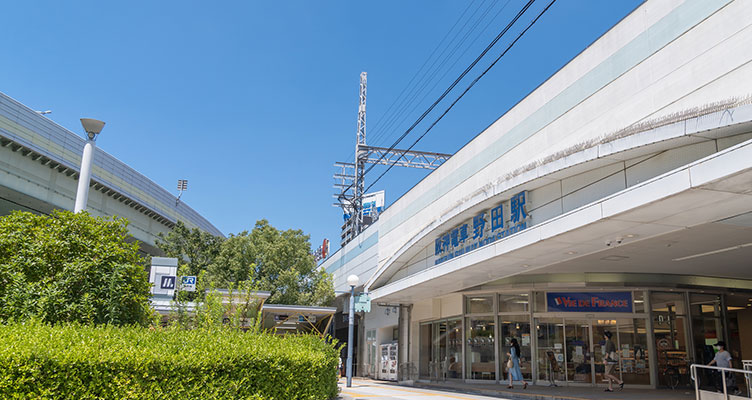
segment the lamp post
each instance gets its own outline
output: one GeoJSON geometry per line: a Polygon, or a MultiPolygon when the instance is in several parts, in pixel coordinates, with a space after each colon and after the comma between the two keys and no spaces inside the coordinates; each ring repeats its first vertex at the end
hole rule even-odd
{"type": "Polygon", "coordinates": [[[84,147],[82,158],[81,165],[74,208],[74,214],[86,209],[88,199],[90,176],[91,178],[91,166],[93,158],[93,154],[95,147],[95,141],[97,136],[101,131],[105,123],[98,120],[86,118],[82,118],[81,122],[84,129],[87,134],[88,139],[84,147]]]}
{"type": "Polygon", "coordinates": [[[352,367],[354,326],[354,302],[355,288],[359,283],[359,279],[357,275],[351,275],[347,277],[347,282],[350,287],[349,314],[347,352],[346,374],[347,380],[346,387],[352,387],[352,367]]]}

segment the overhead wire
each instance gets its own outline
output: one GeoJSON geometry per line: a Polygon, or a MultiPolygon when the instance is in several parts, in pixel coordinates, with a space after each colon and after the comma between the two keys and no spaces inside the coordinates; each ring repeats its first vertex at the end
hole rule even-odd
{"type": "MultiPolygon", "coordinates": [[[[470,49],[470,47],[466,47],[464,51],[454,61],[450,67],[446,69],[440,78],[436,79],[434,83],[429,90],[425,91],[425,92],[419,101],[415,103],[412,109],[407,112],[397,125],[398,126],[402,125],[408,117],[410,115],[417,109],[420,104],[422,104],[428,95],[431,94],[438,85],[470,49]]],[[[484,28],[477,34],[472,42],[476,42],[479,38],[490,26],[493,21],[497,18],[510,2],[512,0],[507,0],[507,1],[488,22],[484,28]]]]}
{"type": "MultiPolygon", "coordinates": [[[[472,0],[464,10],[452,26],[446,33],[439,43],[438,43],[429,56],[415,73],[407,84],[377,121],[372,129],[375,134],[384,120],[391,117],[390,112],[410,87],[436,53],[441,47],[457,25],[458,25],[468,11],[477,0],[472,0]]],[[[459,33],[464,27],[464,24],[450,41],[448,44],[451,44],[459,33]]],[[[476,13],[474,12],[470,18],[476,13]]],[[[377,136],[377,133],[374,138],[377,136]]]]}
{"type": "MultiPolygon", "coordinates": [[[[515,16],[476,58],[454,81],[439,97],[431,106],[426,109],[423,113],[385,152],[383,152],[377,161],[373,163],[366,169],[365,174],[369,173],[372,169],[408,135],[419,123],[423,121],[427,116],[454,88],[508,31],[530,7],[536,0],[529,0],[515,16]]],[[[352,187],[354,183],[347,187],[352,187]]],[[[404,155],[404,151],[400,158],[404,155]]],[[[389,166],[390,170],[392,165],[389,166]]]]}
{"type": "Polygon", "coordinates": [[[423,75],[415,84],[410,93],[402,98],[394,112],[385,119],[386,123],[382,126],[375,128],[374,127],[371,142],[376,143],[381,140],[383,136],[391,131],[391,127],[404,115],[406,109],[412,106],[416,99],[426,87],[444,67],[450,59],[456,52],[457,48],[463,45],[466,41],[469,34],[475,31],[491,9],[495,5],[494,0],[489,1],[489,6],[482,11],[477,19],[473,21],[476,15],[484,6],[487,0],[483,0],[478,7],[468,18],[443,50],[431,64],[423,75]],[[463,32],[468,25],[471,26],[463,35],[463,32]]]}
{"type": "Polygon", "coordinates": [[[424,133],[413,142],[408,148],[403,151],[398,158],[394,161],[363,191],[366,192],[372,188],[395,164],[401,160],[403,156],[413,148],[454,106],[488,71],[495,66],[498,62],[543,15],[557,0],[552,0],[517,36],[497,58],[477,77],[471,82],[468,86],[449,106],[427,129],[424,133]]]}

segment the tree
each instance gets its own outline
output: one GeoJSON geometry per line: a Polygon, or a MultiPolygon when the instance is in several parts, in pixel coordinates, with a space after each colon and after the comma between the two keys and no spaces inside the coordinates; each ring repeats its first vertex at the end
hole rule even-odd
{"type": "Polygon", "coordinates": [[[199,275],[202,271],[206,271],[211,263],[219,254],[220,245],[224,238],[210,234],[197,228],[189,229],[185,226],[183,222],[178,221],[175,226],[167,235],[160,233],[156,242],[157,246],[169,257],[173,257],[178,258],[181,269],[180,273],[183,275],[199,275]]]}
{"type": "Polygon", "coordinates": [[[182,221],[178,221],[171,231],[167,234],[160,233],[156,242],[157,246],[169,257],[178,258],[178,276],[198,276],[197,291],[193,292],[178,291],[177,301],[193,301],[203,297],[203,290],[206,286],[206,273],[209,266],[219,254],[221,243],[225,238],[213,235],[197,228],[188,229],[182,221]]]}
{"type": "Polygon", "coordinates": [[[66,211],[55,211],[48,216],[18,211],[0,218],[0,320],[22,320],[37,318],[49,323],[70,322],[123,325],[128,324],[148,324],[152,314],[149,302],[150,286],[144,260],[138,253],[138,244],[128,240],[127,220],[119,218],[92,217],[86,212],[76,214],[66,211]]]}
{"type": "Polygon", "coordinates": [[[251,232],[246,231],[231,236],[221,244],[219,255],[209,267],[207,276],[216,287],[226,287],[248,281],[260,290],[271,291],[271,296],[267,302],[278,304],[323,305],[333,302],[334,294],[331,276],[317,267],[311,252],[309,237],[300,230],[292,230],[280,231],[269,224],[267,220],[259,220],[251,232]]]}

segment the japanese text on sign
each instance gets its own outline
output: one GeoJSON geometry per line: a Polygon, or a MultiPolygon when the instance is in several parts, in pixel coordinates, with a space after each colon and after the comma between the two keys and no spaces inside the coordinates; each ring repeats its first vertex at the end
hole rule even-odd
{"type": "Polygon", "coordinates": [[[469,221],[441,235],[435,239],[435,264],[441,263],[476,249],[523,230],[527,228],[529,216],[526,209],[527,190],[515,195],[507,201],[491,209],[477,214],[469,221]]]}

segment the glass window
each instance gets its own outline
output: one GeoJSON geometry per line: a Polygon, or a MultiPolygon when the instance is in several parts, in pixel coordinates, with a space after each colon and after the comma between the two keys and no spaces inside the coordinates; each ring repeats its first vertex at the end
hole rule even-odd
{"type": "Polygon", "coordinates": [[[654,339],[656,344],[656,350],[658,373],[658,385],[672,387],[688,385],[689,381],[688,338],[686,327],[686,304],[684,293],[662,292],[650,292],[650,301],[652,310],[653,330],[654,339]]]}
{"type": "Polygon", "coordinates": [[[538,380],[552,382],[565,380],[564,369],[564,328],[563,319],[559,318],[541,318],[536,320],[536,331],[538,355],[538,380]]]}
{"type": "Polygon", "coordinates": [[[641,319],[623,319],[617,320],[618,330],[619,356],[621,367],[621,379],[627,384],[631,384],[650,385],[649,357],[647,347],[646,320],[641,319]]]}
{"type": "Polygon", "coordinates": [[[728,321],[728,325],[729,341],[728,339],[729,351],[733,357],[732,364],[735,368],[741,368],[740,360],[748,360],[752,359],[752,294],[748,293],[738,293],[726,295],[726,309],[728,321]]]}
{"type": "Polygon", "coordinates": [[[487,313],[493,313],[493,296],[489,295],[477,295],[475,296],[470,296],[466,297],[466,309],[468,314],[487,313]]]}
{"type": "Polygon", "coordinates": [[[448,329],[447,338],[448,336],[447,351],[448,362],[447,369],[447,378],[454,379],[462,379],[462,319],[448,320],[448,329]]]}
{"type": "Polygon", "coordinates": [[[714,358],[715,354],[714,346],[723,337],[723,325],[720,295],[713,295],[690,293],[690,306],[692,329],[692,334],[694,339],[695,353],[695,362],[703,364],[707,364],[714,358]]]}
{"type": "Polygon", "coordinates": [[[546,305],[545,292],[534,292],[533,294],[534,306],[534,311],[537,312],[546,312],[546,305]]]}
{"type": "Polygon", "coordinates": [[[501,294],[498,296],[499,300],[499,312],[529,312],[529,293],[518,293],[516,294],[501,294]]]}
{"type": "Polygon", "coordinates": [[[571,382],[592,383],[592,366],[591,359],[592,355],[590,345],[590,338],[591,322],[588,320],[582,320],[566,319],[565,324],[566,369],[567,373],[567,380],[571,382]]]}
{"type": "Polygon", "coordinates": [[[419,341],[419,377],[428,379],[430,376],[430,363],[432,360],[432,324],[420,324],[419,341]]]}
{"type": "Polygon", "coordinates": [[[641,313],[645,312],[645,310],[644,291],[634,291],[633,293],[634,311],[636,313],[641,313]]]}
{"type": "Polygon", "coordinates": [[[466,340],[467,345],[466,350],[466,358],[467,372],[466,377],[470,379],[491,380],[496,380],[495,367],[495,353],[494,349],[495,331],[495,324],[494,317],[466,318],[467,323],[466,340]]]}
{"type": "Polygon", "coordinates": [[[512,339],[516,339],[520,348],[520,368],[525,379],[532,380],[531,347],[531,342],[530,319],[529,315],[505,315],[500,317],[501,338],[500,347],[500,366],[502,373],[500,379],[504,379],[508,378],[508,371],[506,364],[509,357],[512,339]]]}

